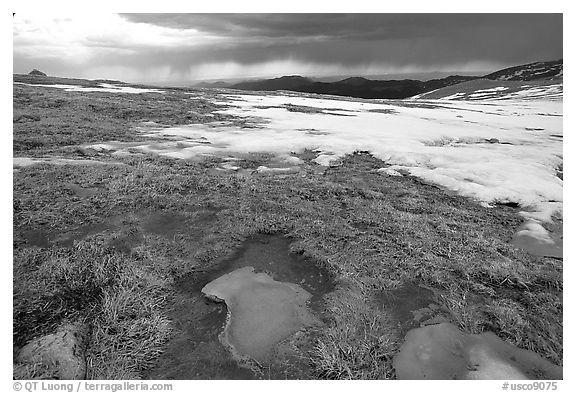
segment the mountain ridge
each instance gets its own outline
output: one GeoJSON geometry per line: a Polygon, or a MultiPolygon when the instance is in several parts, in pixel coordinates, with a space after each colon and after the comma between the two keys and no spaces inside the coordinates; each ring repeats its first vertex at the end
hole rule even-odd
{"type": "Polygon", "coordinates": [[[309,93],[326,94],[359,98],[369,98],[398,99],[407,98],[442,88],[477,79],[524,81],[540,80],[550,78],[562,78],[563,66],[563,59],[551,61],[535,62],[506,68],[481,76],[473,76],[451,75],[447,77],[422,81],[414,79],[384,80],[374,80],[358,76],[350,77],[335,82],[322,82],[298,75],[291,75],[268,79],[254,80],[230,84],[223,82],[207,83],[196,85],[200,87],[229,88],[229,89],[255,91],[271,91],[284,90],[309,93]]]}

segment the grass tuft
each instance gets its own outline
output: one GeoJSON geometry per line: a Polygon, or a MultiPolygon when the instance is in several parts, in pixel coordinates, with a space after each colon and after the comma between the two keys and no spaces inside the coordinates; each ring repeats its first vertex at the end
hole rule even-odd
{"type": "Polygon", "coordinates": [[[391,364],[392,358],[396,351],[398,338],[394,330],[392,321],[384,312],[374,313],[373,309],[360,297],[350,297],[348,292],[345,297],[332,296],[330,303],[332,319],[311,351],[311,361],[318,377],[325,379],[390,379],[395,375],[391,364]]]}

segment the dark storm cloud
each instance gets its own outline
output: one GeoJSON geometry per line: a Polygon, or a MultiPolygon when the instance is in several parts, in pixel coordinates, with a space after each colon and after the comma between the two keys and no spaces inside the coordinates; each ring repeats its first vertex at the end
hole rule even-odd
{"type": "Polygon", "coordinates": [[[562,58],[562,16],[558,14],[266,14],[130,14],[122,16],[133,22],[150,24],[177,29],[194,29],[217,36],[231,38],[226,44],[193,49],[177,48],[159,48],[128,57],[115,57],[118,63],[145,63],[158,65],[169,60],[172,67],[178,69],[197,64],[232,61],[239,64],[251,64],[289,59],[294,61],[347,66],[380,63],[396,67],[409,66],[425,67],[460,64],[468,62],[488,62],[511,65],[530,61],[562,58]]]}
{"type": "Polygon", "coordinates": [[[120,14],[125,18],[133,22],[150,24],[178,29],[195,29],[217,35],[236,37],[265,37],[272,38],[285,37],[302,38],[320,36],[338,39],[344,38],[353,39],[392,39],[436,36],[447,37],[479,29],[484,31],[517,29],[523,31],[541,26],[557,32],[561,31],[562,19],[561,14],[120,14]]]}
{"type": "MultiPolygon", "coordinates": [[[[227,61],[248,64],[287,58],[300,61],[348,65],[379,62],[396,65],[437,65],[476,61],[512,64],[525,61],[554,59],[562,57],[562,14],[556,14],[124,14],[123,17],[133,22],[150,24],[177,29],[194,29],[217,36],[231,38],[227,45],[201,49],[193,52],[175,51],[169,55],[176,65],[189,63],[227,61]]],[[[154,56],[150,56],[149,61],[154,61],[154,56]]]]}
{"type": "MultiPolygon", "coordinates": [[[[241,37],[266,37],[270,38],[287,37],[303,37],[326,36],[337,38],[345,37],[350,38],[371,39],[403,37],[426,34],[429,26],[437,24],[433,19],[438,19],[433,15],[403,15],[399,20],[398,16],[378,14],[122,14],[125,18],[133,22],[150,24],[179,29],[194,29],[218,35],[241,37]]],[[[459,25],[465,21],[455,21],[459,25]]]]}

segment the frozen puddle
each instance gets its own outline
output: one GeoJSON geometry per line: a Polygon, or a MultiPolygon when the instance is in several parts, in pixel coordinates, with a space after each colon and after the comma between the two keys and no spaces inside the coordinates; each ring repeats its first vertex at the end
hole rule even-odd
{"type": "Polygon", "coordinates": [[[562,238],[556,241],[552,240],[542,240],[523,233],[523,229],[513,236],[512,244],[524,250],[530,254],[537,256],[543,256],[563,259],[563,243],[562,238]]]}
{"type": "Polygon", "coordinates": [[[547,222],[550,229],[548,232],[539,222],[529,218],[520,228],[520,230],[513,236],[512,243],[518,247],[533,255],[540,256],[544,256],[563,259],[563,227],[562,222],[558,222],[551,220],[547,222]]]}
{"type": "Polygon", "coordinates": [[[518,380],[531,379],[562,379],[563,372],[562,368],[553,364],[532,351],[521,349],[502,340],[492,333],[488,332],[476,335],[463,333],[456,326],[449,323],[443,323],[410,330],[406,336],[398,354],[394,358],[393,363],[398,379],[430,379],[441,380],[464,379],[518,380]]]}
{"type": "Polygon", "coordinates": [[[309,326],[319,321],[325,309],[323,296],[333,290],[334,285],[328,274],[311,260],[299,254],[290,252],[290,239],[277,235],[260,234],[252,237],[243,242],[234,254],[213,269],[183,278],[178,284],[178,290],[170,314],[175,326],[175,335],[153,368],[146,372],[147,379],[306,379],[311,377],[310,365],[303,353],[314,345],[312,335],[308,330],[309,326]],[[221,301],[211,301],[206,294],[213,298],[221,301]]]}
{"type": "Polygon", "coordinates": [[[242,357],[248,357],[256,361],[261,365],[266,365],[270,363],[277,344],[297,332],[305,326],[313,325],[316,320],[307,307],[306,302],[313,296],[298,285],[290,283],[275,281],[267,273],[256,273],[253,267],[244,267],[222,276],[206,285],[202,290],[205,295],[214,300],[226,302],[228,310],[228,316],[227,323],[222,336],[223,343],[231,348],[233,352],[242,357]]]}

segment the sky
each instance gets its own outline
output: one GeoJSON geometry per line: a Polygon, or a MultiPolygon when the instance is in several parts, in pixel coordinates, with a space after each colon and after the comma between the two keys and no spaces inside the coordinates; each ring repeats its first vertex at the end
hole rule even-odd
{"type": "Polygon", "coordinates": [[[130,82],[176,82],[277,77],[284,75],[327,77],[335,75],[350,75],[361,76],[437,72],[470,74],[491,72],[502,68],[537,61],[562,59],[562,14],[325,14],[98,14],[90,13],[54,16],[44,12],[40,14],[17,13],[13,19],[13,68],[15,73],[26,73],[35,68],[54,76],[115,79],[130,82]]]}

